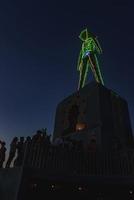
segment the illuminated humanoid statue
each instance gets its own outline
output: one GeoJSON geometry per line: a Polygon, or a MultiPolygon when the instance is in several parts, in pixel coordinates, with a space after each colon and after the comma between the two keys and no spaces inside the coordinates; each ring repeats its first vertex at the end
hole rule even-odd
{"type": "Polygon", "coordinates": [[[87,76],[88,71],[91,69],[95,78],[95,80],[103,85],[105,85],[104,84],[100,70],[97,57],[96,54],[101,54],[102,52],[102,50],[98,41],[96,37],[95,37],[85,29],[80,33],[79,37],[82,41],[83,42],[78,61],[78,65],[77,68],[80,73],[78,89],[83,88],[85,84],[87,76]]]}

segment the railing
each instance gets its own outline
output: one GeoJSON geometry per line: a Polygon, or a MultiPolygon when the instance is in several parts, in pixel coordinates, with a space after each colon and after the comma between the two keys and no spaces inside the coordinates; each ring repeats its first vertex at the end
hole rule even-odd
{"type": "Polygon", "coordinates": [[[86,175],[98,175],[103,176],[119,175],[123,176],[134,175],[134,160],[128,158],[127,153],[126,155],[122,152],[92,152],[80,151],[67,148],[50,145],[38,144],[34,144],[30,143],[32,144],[27,144],[25,152],[24,160],[23,162],[24,166],[32,167],[42,169],[44,169],[55,172],[60,172],[73,174],[86,175]]]}

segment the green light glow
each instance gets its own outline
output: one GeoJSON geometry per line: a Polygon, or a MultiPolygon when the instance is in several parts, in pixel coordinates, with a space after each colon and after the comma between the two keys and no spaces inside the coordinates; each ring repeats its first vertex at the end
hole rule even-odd
{"type": "Polygon", "coordinates": [[[78,89],[83,88],[85,84],[87,77],[88,72],[91,68],[91,70],[94,76],[96,81],[101,84],[104,85],[103,79],[101,74],[99,65],[98,60],[96,54],[101,54],[102,52],[101,46],[100,45],[96,37],[92,34],[87,31],[87,29],[85,29],[80,33],[79,37],[82,41],[82,47],[79,55],[77,69],[80,73],[78,89]]]}

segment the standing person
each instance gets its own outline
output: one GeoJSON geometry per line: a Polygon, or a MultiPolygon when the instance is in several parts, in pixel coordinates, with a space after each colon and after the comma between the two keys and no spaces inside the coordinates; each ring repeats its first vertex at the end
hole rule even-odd
{"type": "Polygon", "coordinates": [[[14,162],[14,166],[21,166],[23,161],[25,148],[23,147],[25,146],[24,143],[24,137],[20,137],[20,140],[17,145],[17,157],[14,162]]]}
{"type": "Polygon", "coordinates": [[[10,167],[11,163],[13,160],[14,159],[17,147],[18,138],[16,137],[14,137],[10,145],[10,150],[8,160],[7,159],[6,167],[10,167]]]}
{"type": "Polygon", "coordinates": [[[29,163],[31,163],[32,151],[33,153],[32,144],[32,140],[30,136],[27,136],[24,143],[24,153],[23,160],[27,166],[29,163]]]}
{"type": "Polygon", "coordinates": [[[0,168],[3,168],[3,164],[5,160],[6,153],[6,149],[7,150],[5,146],[7,144],[4,142],[0,142],[1,143],[0,154],[0,168]]]}

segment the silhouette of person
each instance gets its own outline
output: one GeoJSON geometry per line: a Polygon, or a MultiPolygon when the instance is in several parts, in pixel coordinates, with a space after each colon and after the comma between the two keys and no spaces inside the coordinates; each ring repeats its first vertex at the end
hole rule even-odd
{"type": "Polygon", "coordinates": [[[6,167],[10,167],[11,163],[13,160],[14,159],[17,147],[18,138],[16,137],[14,137],[10,145],[10,150],[8,160],[7,159],[6,167]]]}
{"type": "Polygon", "coordinates": [[[25,148],[23,147],[25,146],[24,141],[24,137],[20,137],[20,140],[17,145],[17,157],[14,162],[14,166],[21,166],[23,161],[25,148]]]}
{"type": "Polygon", "coordinates": [[[25,142],[24,143],[26,148],[26,145],[30,145],[32,141],[30,136],[27,136],[25,142]]]}
{"type": "Polygon", "coordinates": [[[41,140],[42,131],[41,130],[37,130],[35,135],[33,135],[32,140],[33,143],[35,144],[39,141],[41,140]]]}
{"type": "Polygon", "coordinates": [[[50,145],[51,143],[51,135],[47,135],[46,138],[46,143],[45,141],[46,145],[50,145]]]}
{"type": "Polygon", "coordinates": [[[30,136],[27,136],[24,143],[24,154],[23,159],[25,159],[25,163],[27,164],[31,162],[32,153],[33,151],[32,144],[32,140],[30,136]]]}
{"type": "Polygon", "coordinates": [[[47,128],[43,128],[41,129],[43,138],[46,138],[47,134],[47,128]]]}
{"type": "Polygon", "coordinates": [[[5,162],[6,150],[7,150],[5,146],[7,144],[5,142],[1,142],[0,140],[1,145],[0,152],[0,168],[4,167],[3,166],[4,160],[5,162]]]}

